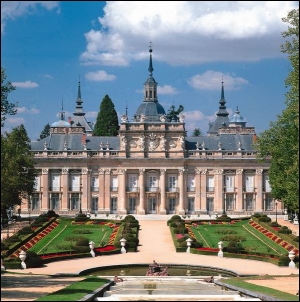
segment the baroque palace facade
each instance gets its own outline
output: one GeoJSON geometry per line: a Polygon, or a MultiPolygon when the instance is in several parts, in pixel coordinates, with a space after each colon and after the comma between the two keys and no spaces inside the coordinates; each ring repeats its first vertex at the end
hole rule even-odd
{"type": "Polygon", "coordinates": [[[144,99],[131,120],[127,117],[127,111],[121,118],[119,135],[115,137],[92,136],[92,124],[86,121],[81,98],[80,81],[78,85],[78,94],[74,115],[66,121],[62,110],[60,120],[52,124],[49,136],[39,141],[31,142],[31,147],[39,173],[35,185],[36,192],[22,206],[22,213],[40,214],[52,210],[61,215],[73,215],[79,212],[129,214],[204,214],[225,213],[229,214],[275,213],[275,203],[272,198],[268,175],[269,163],[260,163],[256,157],[256,151],[252,148],[256,138],[255,129],[247,126],[237,109],[230,121],[225,105],[224,86],[222,81],[220,105],[215,121],[209,124],[209,129],[206,136],[186,136],[184,117],[182,113],[172,120],[168,120],[165,110],[158,101],[157,92],[157,83],[153,76],[152,49],[150,49],[149,74],[144,86],[144,99]]]}

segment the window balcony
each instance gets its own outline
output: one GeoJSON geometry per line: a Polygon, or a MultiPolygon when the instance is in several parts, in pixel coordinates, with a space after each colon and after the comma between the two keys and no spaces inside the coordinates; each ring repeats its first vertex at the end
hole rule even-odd
{"type": "Polygon", "coordinates": [[[191,186],[188,186],[187,188],[187,192],[195,192],[195,187],[191,186]]]}
{"type": "Polygon", "coordinates": [[[117,192],[118,191],[118,187],[110,187],[110,191],[113,192],[117,192]]]}
{"type": "Polygon", "coordinates": [[[209,192],[214,192],[214,187],[206,187],[206,191],[209,192]]]}
{"type": "Polygon", "coordinates": [[[166,192],[175,192],[173,193],[179,192],[179,188],[177,187],[167,187],[166,190],[166,192]]]}
{"type": "Polygon", "coordinates": [[[146,187],[146,192],[159,192],[159,187],[154,187],[150,186],[152,187],[146,187]]]}
{"type": "Polygon", "coordinates": [[[245,188],[245,192],[254,192],[255,188],[252,186],[246,186],[245,188]]]}
{"type": "Polygon", "coordinates": [[[80,191],[80,186],[71,186],[69,189],[69,191],[78,192],[80,191]]]}
{"type": "Polygon", "coordinates": [[[235,191],[234,187],[226,187],[224,188],[226,193],[233,193],[235,191]]]}
{"type": "Polygon", "coordinates": [[[58,186],[50,186],[49,189],[51,191],[60,191],[60,187],[58,186]]]}
{"type": "Polygon", "coordinates": [[[96,192],[100,191],[99,190],[99,187],[93,186],[91,187],[91,191],[96,192]]]}
{"type": "Polygon", "coordinates": [[[126,190],[128,192],[139,192],[139,188],[137,187],[127,187],[126,190]]]}

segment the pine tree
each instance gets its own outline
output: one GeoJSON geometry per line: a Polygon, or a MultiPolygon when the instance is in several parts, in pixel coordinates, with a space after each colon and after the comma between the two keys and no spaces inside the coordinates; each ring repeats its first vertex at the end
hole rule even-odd
{"type": "Polygon", "coordinates": [[[118,135],[118,131],[120,127],[118,122],[118,118],[117,113],[115,110],[114,105],[109,96],[105,95],[102,101],[100,106],[100,110],[98,114],[94,128],[93,133],[94,136],[116,136],[118,135]]]}
{"type": "Polygon", "coordinates": [[[41,132],[38,140],[41,140],[49,136],[50,134],[50,125],[48,122],[44,127],[43,131],[41,132]]]}
{"type": "Polygon", "coordinates": [[[197,137],[202,135],[202,133],[200,129],[201,128],[195,128],[193,132],[192,136],[196,136],[197,137]]]}

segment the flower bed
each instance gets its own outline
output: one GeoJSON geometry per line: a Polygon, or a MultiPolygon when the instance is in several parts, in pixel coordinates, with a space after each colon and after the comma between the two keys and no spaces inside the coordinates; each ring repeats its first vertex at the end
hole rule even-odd
{"type": "Polygon", "coordinates": [[[119,226],[115,226],[113,231],[108,242],[108,245],[113,245],[114,243],[115,238],[119,229],[119,226]]]}
{"type": "Polygon", "coordinates": [[[217,248],[203,247],[201,248],[196,248],[197,250],[202,251],[217,252],[219,252],[219,249],[217,248]]]}
{"type": "Polygon", "coordinates": [[[252,227],[256,229],[266,236],[272,240],[276,243],[280,245],[288,251],[294,251],[296,256],[300,255],[299,254],[299,249],[296,248],[296,247],[285,241],[276,235],[266,229],[257,223],[251,220],[250,219],[249,223],[252,227]]]}

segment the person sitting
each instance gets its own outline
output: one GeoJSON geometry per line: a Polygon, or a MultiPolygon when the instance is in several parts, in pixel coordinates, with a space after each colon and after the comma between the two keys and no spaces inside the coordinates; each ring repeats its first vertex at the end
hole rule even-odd
{"type": "Polygon", "coordinates": [[[114,282],[116,283],[125,281],[121,278],[119,278],[116,274],[114,277],[114,282]]]}
{"type": "Polygon", "coordinates": [[[205,282],[212,283],[214,282],[214,277],[212,276],[209,278],[204,279],[205,282]]]}

